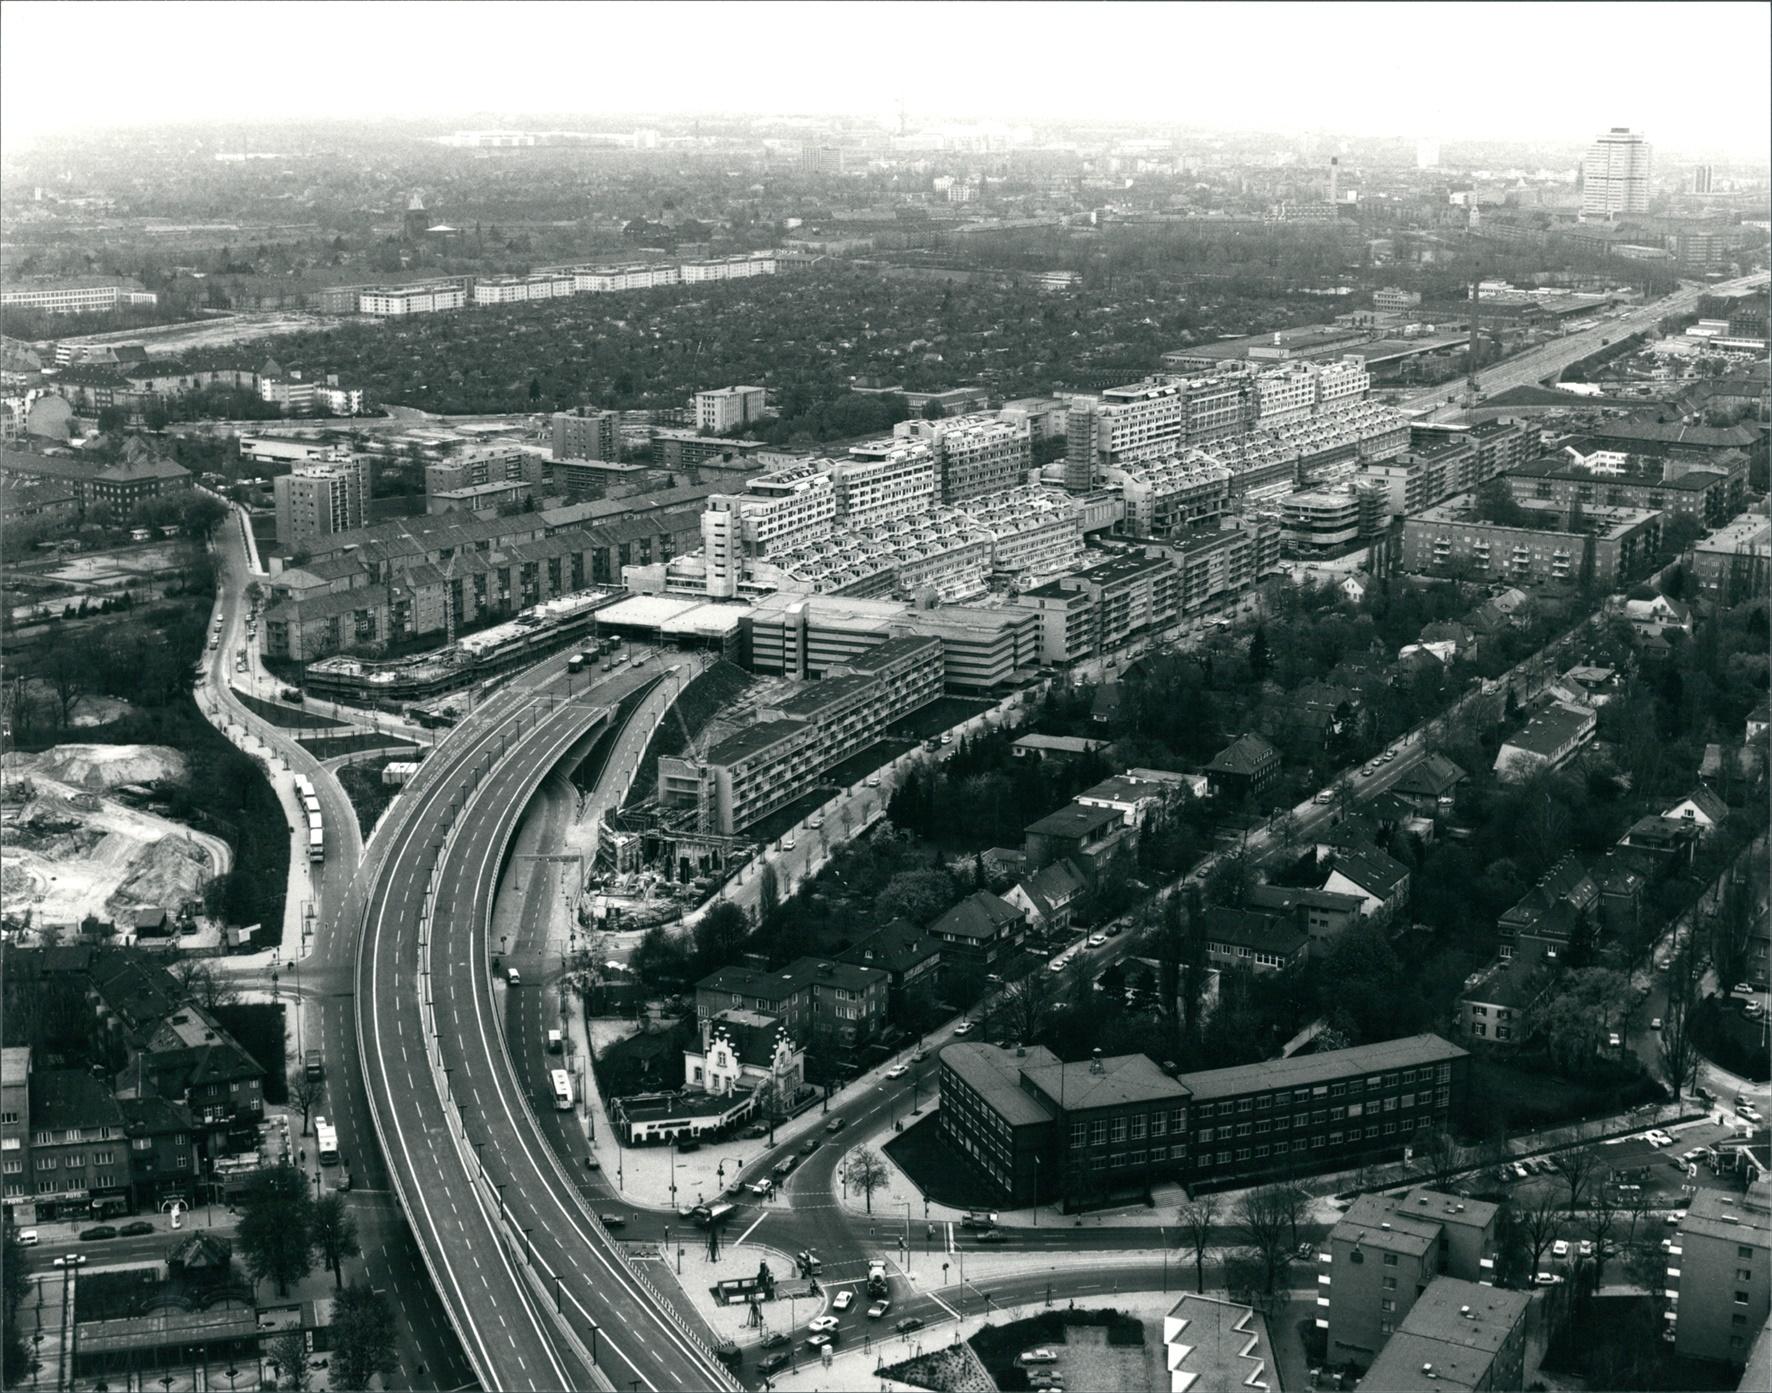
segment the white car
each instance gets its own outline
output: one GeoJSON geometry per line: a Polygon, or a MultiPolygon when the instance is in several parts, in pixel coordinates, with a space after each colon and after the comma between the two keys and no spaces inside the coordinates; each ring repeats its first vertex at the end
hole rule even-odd
{"type": "Polygon", "coordinates": [[[1558,1238],[1553,1244],[1553,1256],[1560,1258],[1566,1258],[1570,1250],[1570,1246],[1568,1242],[1558,1238]]]}
{"type": "Polygon", "coordinates": [[[901,1063],[893,1066],[886,1072],[886,1077],[890,1079],[894,1079],[902,1077],[908,1073],[909,1069],[907,1065],[901,1063]]]}
{"type": "Polygon", "coordinates": [[[1048,1364],[1057,1362],[1057,1354],[1049,1348],[1040,1347],[1024,1351],[1019,1357],[1019,1362],[1025,1365],[1032,1364],[1048,1364]]]}
{"type": "Polygon", "coordinates": [[[1742,1103],[1737,1106],[1736,1110],[1737,1116],[1757,1125],[1762,1121],[1761,1116],[1755,1107],[1750,1104],[1742,1103]]]}
{"type": "Polygon", "coordinates": [[[961,1022],[955,1030],[955,1036],[964,1036],[969,1034],[974,1028],[974,1022],[969,1020],[961,1022]]]}
{"type": "Polygon", "coordinates": [[[1615,1032],[1610,1032],[1608,1036],[1608,1046],[1615,1049],[1622,1047],[1622,1039],[1619,1033],[1615,1032]]]}
{"type": "Polygon", "coordinates": [[[1661,1148],[1674,1145],[1674,1138],[1664,1131],[1657,1129],[1646,1133],[1644,1139],[1654,1146],[1661,1148]]]}
{"type": "Polygon", "coordinates": [[[1062,957],[1052,960],[1049,964],[1049,971],[1053,973],[1059,973],[1063,971],[1067,965],[1066,959],[1062,957]]]}
{"type": "Polygon", "coordinates": [[[866,786],[870,788],[879,788],[881,781],[879,773],[869,774],[866,780],[866,786]]]}
{"type": "Polygon", "coordinates": [[[1649,1028],[1653,1031],[1658,1031],[1662,1029],[1663,1025],[1662,1017],[1656,1016],[1651,1018],[1649,1028]]]}
{"type": "MultiPolygon", "coordinates": [[[[854,1291],[844,1290],[837,1293],[832,1304],[832,1310],[840,1312],[846,1312],[855,1300],[854,1291]]],[[[829,1328],[834,1328],[837,1323],[833,1320],[829,1328]]],[[[820,1328],[815,1324],[814,1329],[820,1328]]]]}
{"type": "Polygon", "coordinates": [[[54,1268],[65,1268],[83,1266],[87,1261],[87,1255],[78,1253],[70,1253],[56,1257],[53,1261],[54,1268]]]}
{"type": "Polygon", "coordinates": [[[16,1238],[20,1246],[35,1246],[40,1242],[38,1230],[34,1228],[20,1229],[16,1238]]]}
{"type": "Polygon", "coordinates": [[[1107,936],[1103,933],[1096,933],[1089,936],[1087,941],[1090,947],[1099,947],[1105,945],[1107,941],[1107,936]]]}
{"type": "Polygon", "coordinates": [[[823,1333],[837,1330],[840,1326],[840,1321],[836,1316],[828,1315],[822,1315],[812,1319],[809,1323],[807,1329],[813,1333],[823,1333]]]}

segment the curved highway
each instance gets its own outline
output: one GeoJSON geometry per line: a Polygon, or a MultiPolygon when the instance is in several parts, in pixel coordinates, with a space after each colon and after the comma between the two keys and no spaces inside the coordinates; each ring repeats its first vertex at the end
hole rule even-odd
{"type": "Polygon", "coordinates": [[[506,995],[537,988],[494,982],[487,933],[496,881],[521,813],[551,770],[592,743],[608,723],[613,703],[657,678],[655,664],[638,664],[573,699],[523,692],[454,733],[426,762],[370,890],[357,975],[358,1034],[376,1128],[399,1195],[451,1320],[483,1385],[498,1388],[629,1387],[663,1389],[736,1386],[723,1366],[682,1326],[603,1230],[545,1140],[513,1068],[502,1027],[506,995]]]}

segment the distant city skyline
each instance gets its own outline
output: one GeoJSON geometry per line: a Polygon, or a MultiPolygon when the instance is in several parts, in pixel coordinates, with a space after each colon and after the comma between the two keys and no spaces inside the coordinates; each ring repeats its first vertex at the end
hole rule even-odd
{"type": "Polygon", "coordinates": [[[62,131],[192,121],[428,118],[541,109],[590,116],[634,112],[894,118],[902,103],[914,130],[934,120],[1107,122],[1364,136],[1446,144],[1477,139],[1586,143],[1613,125],[1640,131],[1660,150],[1765,162],[1772,97],[1772,9],[1757,3],[1623,3],[1606,6],[1602,33],[1590,4],[1094,4],[854,3],[814,8],[779,3],[585,4],[379,3],[81,4],[9,0],[0,16],[0,127],[8,147],[62,131]],[[1572,61],[1588,62],[1591,82],[1539,82],[1531,74],[1572,61]],[[68,66],[44,60],[72,37],[78,25],[78,97],[70,99],[68,66]],[[1759,53],[1762,59],[1730,62],[1730,79],[1692,90],[1723,56],[1759,53]],[[401,64],[376,64],[376,49],[399,50],[401,64]],[[1635,26],[1654,31],[1653,43],[1631,41],[1635,26]],[[1519,101],[1515,82],[1530,84],[1531,101],[1519,101]],[[529,32],[547,32],[547,45],[524,42],[529,32]],[[315,61],[322,46],[349,49],[315,61]]]}

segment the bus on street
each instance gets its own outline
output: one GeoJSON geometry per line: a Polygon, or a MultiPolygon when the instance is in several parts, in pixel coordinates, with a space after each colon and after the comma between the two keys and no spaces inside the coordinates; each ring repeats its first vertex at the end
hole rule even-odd
{"type": "Polygon", "coordinates": [[[556,1109],[562,1111],[571,1111],[574,1106],[573,1086],[570,1074],[565,1069],[555,1069],[550,1072],[556,1109]]]}
{"type": "Polygon", "coordinates": [[[323,1117],[316,1116],[315,1121],[315,1129],[317,1140],[317,1154],[319,1162],[323,1167],[338,1164],[340,1158],[336,1129],[323,1117]]]}

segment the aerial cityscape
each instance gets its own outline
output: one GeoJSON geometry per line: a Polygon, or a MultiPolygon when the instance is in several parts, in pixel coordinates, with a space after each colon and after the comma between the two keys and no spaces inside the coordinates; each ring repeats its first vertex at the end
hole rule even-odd
{"type": "Polygon", "coordinates": [[[0,16],[0,1388],[93,1393],[415,1390],[1267,1390],[1767,1390],[1772,1374],[1772,6],[1754,3],[790,3],[6,2],[0,16]]]}

